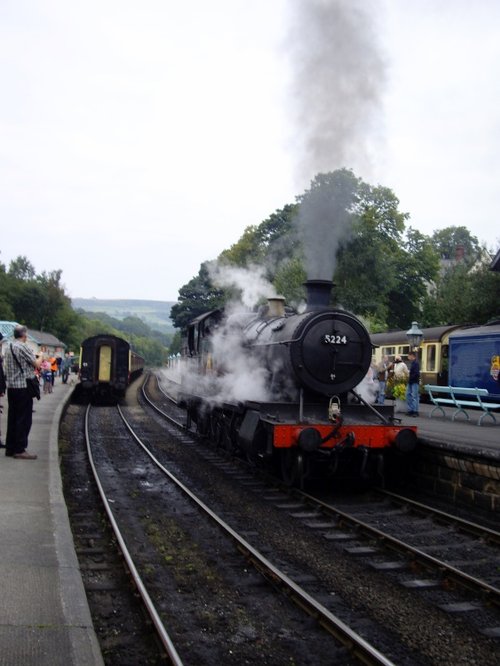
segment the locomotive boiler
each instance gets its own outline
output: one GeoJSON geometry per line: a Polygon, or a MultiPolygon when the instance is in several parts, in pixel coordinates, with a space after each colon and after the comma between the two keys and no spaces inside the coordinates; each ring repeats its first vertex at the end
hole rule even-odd
{"type": "Polygon", "coordinates": [[[319,474],[353,475],[365,479],[384,476],[387,456],[407,454],[414,450],[417,442],[416,428],[403,426],[394,416],[392,406],[374,406],[355,389],[363,382],[371,365],[372,351],[370,336],[362,323],[350,312],[329,306],[332,282],[324,280],[306,281],[307,303],[305,311],[298,313],[284,307],[283,298],[269,299],[267,306],[258,313],[238,313],[225,318],[221,311],[213,311],[194,320],[188,328],[187,355],[205,381],[187,382],[181,395],[190,419],[195,422],[199,430],[230,450],[239,450],[255,462],[269,462],[276,466],[287,483],[300,485],[319,474]],[[265,397],[254,399],[232,399],[218,394],[218,380],[230,371],[233,362],[230,351],[235,349],[235,341],[251,365],[261,370],[265,379],[265,397]]]}

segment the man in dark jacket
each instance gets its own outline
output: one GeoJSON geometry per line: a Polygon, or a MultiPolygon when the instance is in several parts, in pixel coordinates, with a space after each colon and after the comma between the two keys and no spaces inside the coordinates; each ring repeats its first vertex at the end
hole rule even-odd
{"type": "Polygon", "coordinates": [[[419,416],[419,397],[420,375],[420,366],[415,353],[410,351],[407,358],[411,361],[409,372],[409,378],[406,397],[408,410],[407,413],[408,416],[419,416]]]}

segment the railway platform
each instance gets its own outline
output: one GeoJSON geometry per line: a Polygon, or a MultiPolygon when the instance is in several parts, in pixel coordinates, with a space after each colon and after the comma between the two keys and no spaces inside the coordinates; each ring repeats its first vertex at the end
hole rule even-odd
{"type": "MultiPolygon", "coordinates": [[[[29,440],[29,451],[38,455],[37,460],[18,460],[5,456],[5,449],[0,449],[0,666],[12,666],[17,664],[25,666],[55,666],[73,664],[80,666],[104,664],[94,630],[81,577],[64,499],[59,465],[58,444],[59,421],[65,405],[70,397],[73,387],[57,378],[52,394],[42,395],[41,400],[34,402],[33,424],[29,440]]],[[[1,434],[5,442],[7,420],[7,396],[2,399],[1,434]]]]}
{"type": "Polygon", "coordinates": [[[500,461],[500,413],[495,413],[496,423],[491,419],[484,419],[482,426],[477,425],[479,418],[485,413],[481,410],[467,410],[469,414],[468,422],[463,415],[459,415],[454,422],[451,415],[456,411],[456,407],[444,407],[445,416],[434,414],[430,419],[430,414],[435,405],[420,403],[418,417],[409,417],[404,414],[395,414],[402,419],[402,424],[417,425],[419,440],[434,447],[452,451],[457,451],[491,460],[500,461]]]}

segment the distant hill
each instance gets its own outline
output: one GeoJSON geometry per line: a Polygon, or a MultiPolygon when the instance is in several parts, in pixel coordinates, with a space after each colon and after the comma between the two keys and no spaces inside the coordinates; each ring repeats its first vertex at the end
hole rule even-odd
{"type": "Polygon", "coordinates": [[[97,299],[73,298],[72,305],[75,310],[81,309],[88,312],[104,313],[114,318],[122,320],[129,316],[134,316],[139,318],[152,328],[163,333],[174,333],[174,328],[170,318],[170,311],[175,302],[145,300],[97,299]]]}

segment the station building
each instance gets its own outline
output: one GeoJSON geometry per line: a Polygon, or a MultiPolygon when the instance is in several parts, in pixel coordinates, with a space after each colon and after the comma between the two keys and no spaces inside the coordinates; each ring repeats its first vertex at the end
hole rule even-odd
{"type": "MultiPolygon", "coordinates": [[[[66,344],[61,341],[55,336],[49,333],[35,330],[28,328],[27,344],[32,348],[35,354],[41,353],[47,356],[59,356],[63,357],[66,349],[66,344]]],[[[4,346],[8,345],[13,338],[13,329],[20,324],[16,322],[6,321],[0,321],[0,331],[3,335],[3,339],[0,343],[0,347],[3,354],[4,346]]]]}

